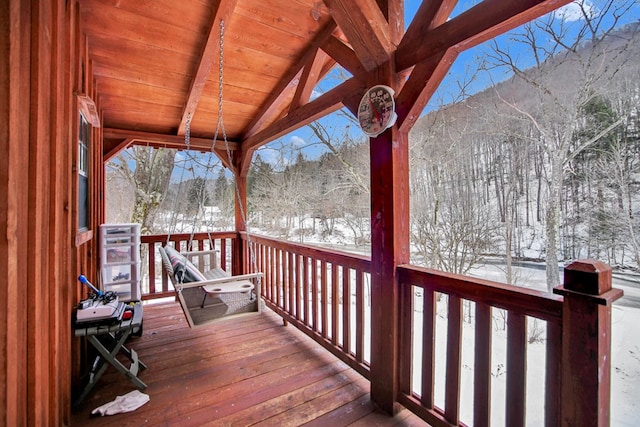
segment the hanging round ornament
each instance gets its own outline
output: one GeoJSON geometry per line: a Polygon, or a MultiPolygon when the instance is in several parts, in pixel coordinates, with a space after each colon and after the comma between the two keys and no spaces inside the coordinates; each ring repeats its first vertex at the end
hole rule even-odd
{"type": "Polygon", "coordinates": [[[376,137],[395,124],[397,117],[395,110],[394,90],[388,86],[382,85],[376,85],[367,90],[360,102],[358,110],[358,121],[364,133],[370,137],[376,137]]]}

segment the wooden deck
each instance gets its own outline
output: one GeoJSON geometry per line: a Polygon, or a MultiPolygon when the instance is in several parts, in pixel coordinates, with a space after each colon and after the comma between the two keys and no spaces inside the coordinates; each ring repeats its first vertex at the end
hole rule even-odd
{"type": "Polygon", "coordinates": [[[143,336],[131,338],[127,345],[137,351],[141,360],[149,367],[138,375],[148,386],[145,391],[150,397],[150,402],[133,412],[105,417],[90,417],[91,410],[133,389],[133,385],[111,366],[82,404],[72,411],[72,426],[99,426],[103,425],[142,426],[168,425],[191,426],[213,425],[220,426],[298,426],[304,424],[322,426],[426,426],[425,422],[405,409],[393,418],[378,412],[370,400],[368,381],[294,327],[284,326],[281,318],[268,309],[259,315],[227,320],[197,329],[189,329],[178,303],[145,304],[143,336]]]}

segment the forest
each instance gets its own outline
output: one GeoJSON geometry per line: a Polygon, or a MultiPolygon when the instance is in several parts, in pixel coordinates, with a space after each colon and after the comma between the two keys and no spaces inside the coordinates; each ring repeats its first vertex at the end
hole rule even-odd
{"type": "MultiPolygon", "coordinates": [[[[570,25],[554,14],[524,26],[509,35],[511,43],[489,42],[483,45],[472,72],[455,82],[459,89],[453,100],[444,101],[421,117],[410,134],[411,238],[413,263],[463,275],[489,256],[505,260],[507,283],[512,283],[510,267],[515,260],[535,260],[553,267],[578,258],[595,258],[620,269],[636,269],[640,266],[640,81],[640,23],[619,24],[636,2],[610,0],[594,11],[581,2],[583,16],[570,25]],[[485,78],[491,84],[475,94],[466,93],[473,83],[485,78]],[[508,76],[498,82],[497,75],[508,76]]],[[[366,251],[369,240],[370,207],[368,139],[353,130],[355,123],[344,111],[333,121],[319,121],[309,125],[314,145],[324,148],[316,157],[278,140],[267,149],[280,151],[279,162],[268,161],[259,149],[249,171],[247,227],[252,232],[296,241],[345,245],[366,251]]],[[[235,184],[214,155],[136,146],[123,152],[107,165],[107,222],[140,222],[145,233],[163,233],[199,229],[223,230],[233,228],[235,184]]],[[[560,283],[558,268],[546,268],[549,289],[560,283]]]]}

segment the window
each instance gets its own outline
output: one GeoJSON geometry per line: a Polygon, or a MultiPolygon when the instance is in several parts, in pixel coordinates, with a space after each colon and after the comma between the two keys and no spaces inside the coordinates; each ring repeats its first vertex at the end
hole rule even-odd
{"type": "Polygon", "coordinates": [[[84,231],[89,229],[89,154],[90,132],[90,126],[84,115],[80,112],[79,117],[78,146],[78,231],[84,231]]]}

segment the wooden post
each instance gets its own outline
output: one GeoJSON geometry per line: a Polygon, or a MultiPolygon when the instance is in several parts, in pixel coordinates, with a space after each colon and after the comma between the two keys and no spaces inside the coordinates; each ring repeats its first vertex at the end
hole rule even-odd
{"type": "Polygon", "coordinates": [[[555,287],[554,292],[563,296],[561,398],[560,407],[562,426],[608,426],[610,419],[611,319],[611,304],[623,295],[622,290],[612,289],[612,279],[611,268],[602,262],[591,260],[574,262],[564,269],[564,286],[555,287]]]}
{"type": "MultiPolygon", "coordinates": [[[[246,222],[248,213],[247,210],[247,177],[241,173],[243,169],[242,159],[237,151],[234,154],[234,185],[237,186],[234,191],[235,221],[235,229],[237,233],[243,232],[247,231],[246,222]]],[[[237,238],[233,243],[232,248],[232,275],[240,275],[246,273],[245,247],[238,233],[237,238]]],[[[250,162],[250,157],[246,160],[250,162]]]]}
{"type": "Polygon", "coordinates": [[[407,263],[409,259],[409,233],[408,229],[409,217],[408,202],[409,198],[408,177],[408,134],[394,127],[370,141],[371,173],[371,224],[372,256],[371,279],[372,283],[371,356],[371,396],[373,401],[388,413],[395,414],[399,409],[396,399],[398,388],[398,315],[399,285],[395,273],[397,264],[407,263]]]}

